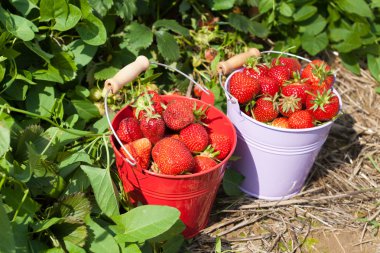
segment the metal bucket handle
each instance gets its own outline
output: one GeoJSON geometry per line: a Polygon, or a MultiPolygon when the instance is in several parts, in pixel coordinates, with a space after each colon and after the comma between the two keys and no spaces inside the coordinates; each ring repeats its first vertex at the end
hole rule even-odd
{"type": "MultiPolygon", "coordinates": [[[[312,60],[293,54],[279,51],[273,51],[269,50],[260,52],[257,48],[251,48],[246,52],[235,55],[226,61],[220,62],[217,67],[219,75],[219,82],[227,98],[227,102],[229,102],[236,111],[241,115],[241,112],[238,101],[234,96],[230,94],[227,87],[223,83],[222,77],[242,67],[250,57],[260,57],[261,54],[270,54],[272,53],[285,55],[293,57],[309,62],[312,60]]],[[[335,73],[334,76],[335,79],[335,73]]]]}
{"type": "Polygon", "coordinates": [[[105,108],[105,112],[108,123],[115,138],[120,145],[126,153],[129,156],[124,159],[131,165],[135,167],[137,163],[135,159],[125,147],[117,135],[115,130],[113,127],[109,116],[107,98],[110,93],[114,94],[119,90],[127,83],[133,81],[140,74],[148,69],[151,64],[161,66],[177,72],[185,77],[192,82],[202,90],[201,100],[207,103],[212,104],[214,103],[214,97],[213,93],[204,86],[195,81],[192,77],[179,70],[175,68],[165,64],[152,61],[149,61],[147,57],[143,56],[138,56],[135,61],[127,65],[120,70],[111,78],[106,80],[104,86],[103,92],[104,96],[105,108]]]}

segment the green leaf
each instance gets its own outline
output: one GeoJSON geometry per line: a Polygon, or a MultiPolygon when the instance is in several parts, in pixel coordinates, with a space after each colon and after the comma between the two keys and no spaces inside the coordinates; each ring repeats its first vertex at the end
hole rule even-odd
{"type": "Polygon", "coordinates": [[[38,8],[34,1],[26,0],[10,0],[10,1],[12,4],[24,17],[28,15],[32,9],[36,9],[38,8]]]}
{"type": "Polygon", "coordinates": [[[32,227],[33,227],[34,232],[40,232],[50,228],[51,226],[60,222],[64,220],[63,218],[53,217],[52,218],[45,220],[44,220],[34,223],[32,227]]]}
{"type": "Polygon", "coordinates": [[[186,227],[182,221],[183,220],[178,219],[174,225],[168,230],[154,238],[148,240],[152,243],[157,242],[157,243],[169,240],[174,237],[178,236],[183,237],[181,233],[186,227]]]}
{"type": "Polygon", "coordinates": [[[21,81],[17,80],[20,75],[18,74],[15,81],[14,81],[4,93],[4,97],[7,97],[8,100],[12,100],[23,101],[26,99],[26,95],[29,87],[28,83],[21,81]]]}
{"type": "Polygon", "coordinates": [[[79,246],[71,242],[71,241],[66,240],[64,241],[67,251],[67,252],[74,253],[86,253],[86,250],[79,246]]]}
{"type": "Polygon", "coordinates": [[[333,45],[334,49],[335,48],[341,53],[347,53],[353,51],[353,50],[361,47],[362,45],[362,44],[360,36],[357,35],[357,33],[353,32],[350,31],[346,36],[342,42],[333,45]]]}
{"type": "Polygon", "coordinates": [[[231,8],[234,6],[235,0],[213,0],[212,10],[216,11],[232,9],[231,8]]]}
{"type": "Polygon", "coordinates": [[[1,192],[2,190],[1,194],[3,195],[4,199],[3,198],[4,203],[11,207],[12,207],[13,211],[15,211],[19,208],[18,216],[22,216],[26,214],[27,214],[33,217],[38,210],[40,209],[40,205],[33,199],[31,197],[29,193],[28,193],[19,186],[15,186],[11,188],[12,187],[3,186],[1,192]],[[26,196],[24,202],[20,203],[20,202],[24,197],[25,196],[26,196]]]}
{"type": "Polygon", "coordinates": [[[82,14],[80,9],[74,5],[70,4],[68,6],[69,8],[67,13],[63,15],[57,16],[55,19],[56,22],[53,28],[56,30],[61,31],[67,31],[75,27],[81,18],[82,14]]]}
{"type": "Polygon", "coordinates": [[[65,195],[70,194],[76,193],[80,191],[85,191],[90,187],[90,183],[88,178],[86,174],[81,170],[77,170],[71,175],[70,176],[67,185],[67,187],[64,192],[65,195]]]}
{"type": "Polygon", "coordinates": [[[77,112],[80,118],[87,122],[94,118],[96,118],[100,117],[100,115],[98,109],[91,101],[82,99],[84,100],[73,100],[71,101],[77,112]]]}
{"type": "Polygon", "coordinates": [[[185,241],[183,236],[181,235],[177,235],[170,238],[170,239],[166,241],[162,247],[163,252],[166,253],[173,253],[180,252],[182,246],[184,242],[185,241]]]}
{"type": "Polygon", "coordinates": [[[32,112],[38,114],[42,116],[50,116],[51,114],[52,109],[55,103],[56,96],[55,95],[55,90],[53,86],[37,85],[35,86],[30,86],[29,89],[27,96],[26,103],[26,107],[29,112],[32,112]]]}
{"type": "Polygon", "coordinates": [[[259,8],[260,13],[265,13],[269,11],[274,9],[275,8],[275,4],[274,4],[273,0],[259,0],[258,8],[259,8]]]}
{"type": "Polygon", "coordinates": [[[189,36],[189,30],[186,28],[182,26],[175,20],[163,19],[159,19],[161,20],[157,20],[153,25],[153,27],[157,28],[161,28],[162,27],[167,29],[184,36],[189,36]]]}
{"type": "Polygon", "coordinates": [[[136,54],[140,51],[138,50],[144,49],[148,47],[152,44],[153,40],[153,34],[150,28],[142,24],[140,24],[136,22],[132,22],[132,23],[128,25],[125,29],[125,30],[127,34],[124,38],[124,42],[120,43],[120,48],[126,48],[132,52],[136,54]]]}
{"type": "Polygon", "coordinates": [[[113,5],[113,0],[89,0],[89,2],[93,9],[97,11],[103,18],[112,7],[113,5]]]}
{"type": "Polygon", "coordinates": [[[81,167],[84,172],[85,172],[89,179],[94,192],[95,197],[96,201],[104,214],[110,216],[119,214],[119,209],[118,202],[109,170],[83,165],[81,167]]]}
{"type": "Polygon", "coordinates": [[[307,33],[312,35],[316,35],[322,32],[325,28],[327,24],[327,22],[325,18],[321,15],[315,15],[314,17],[309,19],[306,21],[301,23],[299,27],[299,32],[302,33],[307,33]]]}
{"type": "Polygon", "coordinates": [[[232,27],[239,31],[246,33],[248,33],[250,29],[249,27],[251,23],[248,17],[245,16],[240,14],[230,13],[228,17],[228,20],[232,27]]]}
{"type": "Polygon", "coordinates": [[[108,79],[114,76],[120,69],[112,66],[110,66],[105,68],[104,68],[94,73],[94,77],[96,81],[97,80],[103,81],[108,79]]]}
{"type": "Polygon", "coordinates": [[[29,41],[35,38],[35,32],[38,32],[38,28],[32,22],[25,18],[17,15],[15,15],[6,11],[0,6],[0,22],[6,27],[7,31],[14,35],[15,36],[24,41],[29,41]]]}
{"type": "Polygon", "coordinates": [[[357,56],[353,54],[349,53],[340,53],[339,55],[342,61],[344,67],[351,71],[353,73],[360,75],[360,71],[361,69],[359,64],[359,60],[357,56]]]}
{"type": "Polygon", "coordinates": [[[62,52],[57,53],[51,61],[51,64],[57,69],[58,69],[60,74],[64,81],[69,81],[73,80],[76,76],[77,67],[72,57],[69,53],[61,51],[62,52]]]}
{"type": "Polygon", "coordinates": [[[365,0],[334,0],[335,3],[344,11],[348,13],[356,14],[363,17],[367,17],[371,19],[375,18],[374,17],[372,12],[365,0]]]}
{"type": "Polygon", "coordinates": [[[68,175],[73,172],[73,170],[77,168],[81,162],[87,163],[88,164],[92,164],[93,162],[89,154],[83,151],[79,151],[81,152],[76,152],[70,155],[60,162],[58,167],[59,169],[59,173],[62,177],[66,177],[68,175]]]}
{"type": "Polygon", "coordinates": [[[123,0],[114,0],[114,9],[115,9],[118,16],[125,20],[132,20],[133,18],[133,16],[136,11],[136,3],[135,5],[136,0],[131,0],[127,1],[123,0]]]}
{"type": "Polygon", "coordinates": [[[116,235],[116,240],[120,242],[137,242],[144,241],[157,236],[163,233],[168,230],[176,223],[180,216],[180,212],[175,208],[167,206],[149,205],[140,206],[133,209],[122,215],[113,217],[115,223],[125,229],[124,234],[120,234],[116,235]]]}
{"type": "Polygon", "coordinates": [[[180,56],[180,52],[179,47],[174,37],[169,33],[165,31],[160,30],[160,31],[155,32],[157,43],[158,49],[162,56],[169,61],[176,61],[180,56]]]}
{"type": "Polygon", "coordinates": [[[90,63],[97,51],[98,47],[92,46],[85,43],[80,39],[72,41],[68,46],[67,46],[74,56],[74,60],[78,69],[79,69],[85,66],[89,63],[90,63]]]}
{"type": "Polygon", "coordinates": [[[90,240],[90,245],[89,249],[90,251],[95,253],[114,252],[119,252],[119,248],[118,245],[112,235],[106,230],[88,216],[87,216],[85,220],[86,223],[88,227],[90,233],[89,242],[90,240]]]}
{"type": "Polygon", "coordinates": [[[55,216],[60,217],[76,220],[79,222],[83,222],[87,216],[91,213],[91,206],[90,202],[83,192],[78,193],[67,196],[59,202],[57,206],[55,206],[54,211],[53,210],[55,216]]]}
{"type": "Polygon", "coordinates": [[[10,147],[11,133],[11,129],[9,125],[6,121],[6,119],[2,116],[5,116],[5,114],[2,114],[0,118],[0,157],[1,157],[7,152],[10,147]]]}
{"type": "Polygon", "coordinates": [[[300,8],[300,9],[296,11],[293,17],[296,22],[304,21],[305,20],[313,16],[318,11],[317,7],[309,5],[305,5],[300,8]]]}
{"type": "Polygon", "coordinates": [[[368,69],[369,69],[372,76],[379,82],[380,82],[380,58],[378,55],[377,57],[371,54],[367,54],[368,69]]]}
{"type": "Polygon", "coordinates": [[[1,241],[0,246],[0,252],[15,253],[15,243],[14,236],[11,224],[2,202],[0,200],[0,227],[1,225],[0,234],[1,241]]]}
{"type": "Polygon", "coordinates": [[[92,14],[89,14],[83,21],[78,23],[79,24],[75,27],[82,40],[86,43],[93,46],[98,46],[102,45],[106,42],[107,36],[106,30],[102,22],[102,21],[92,14]]]}
{"type": "Polygon", "coordinates": [[[225,193],[230,196],[239,196],[243,194],[239,187],[239,186],[242,182],[244,180],[244,176],[232,169],[227,169],[225,172],[225,176],[224,174],[222,185],[225,193]]]}
{"type": "Polygon", "coordinates": [[[38,80],[42,80],[46,81],[55,82],[63,84],[64,82],[64,81],[58,69],[53,66],[50,64],[48,64],[48,69],[44,69],[38,70],[33,73],[33,77],[38,80]]]}
{"type": "Polygon", "coordinates": [[[58,239],[66,242],[70,242],[80,247],[84,247],[85,244],[88,237],[88,232],[87,227],[85,224],[79,223],[75,220],[71,220],[73,221],[68,221],[52,226],[52,232],[55,236],[58,239]]]}
{"type": "Polygon", "coordinates": [[[5,76],[6,70],[6,68],[3,63],[0,63],[0,83],[2,82],[5,76]]]}
{"type": "Polygon", "coordinates": [[[287,17],[291,17],[294,13],[294,6],[292,5],[290,5],[285,2],[281,2],[280,5],[280,12],[283,16],[287,17]]]}
{"type": "Polygon", "coordinates": [[[45,61],[49,63],[50,63],[50,60],[55,56],[52,54],[50,54],[46,52],[41,48],[40,44],[36,41],[24,41],[25,46],[40,57],[45,61]]]}
{"type": "Polygon", "coordinates": [[[66,0],[41,0],[39,5],[40,7],[40,21],[42,22],[46,22],[55,19],[56,17],[63,16],[67,17],[68,15],[69,8],[68,3],[66,0]]]}
{"type": "Polygon", "coordinates": [[[251,21],[250,32],[255,35],[261,38],[266,38],[268,36],[269,32],[268,28],[263,24],[256,21],[251,21]]]}
{"type": "Polygon", "coordinates": [[[323,50],[328,46],[328,38],[327,34],[324,32],[317,35],[312,35],[307,33],[303,34],[301,38],[302,44],[302,48],[310,54],[312,55],[316,55],[317,54],[323,50]]]}
{"type": "Polygon", "coordinates": [[[30,236],[29,228],[31,223],[32,225],[33,221],[33,220],[31,216],[24,215],[23,217],[18,216],[14,219],[13,219],[11,223],[13,232],[13,234],[18,236],[14,237],[15,242],[15,246],[16,252],[29,252],[30,246],[30,236]]]}

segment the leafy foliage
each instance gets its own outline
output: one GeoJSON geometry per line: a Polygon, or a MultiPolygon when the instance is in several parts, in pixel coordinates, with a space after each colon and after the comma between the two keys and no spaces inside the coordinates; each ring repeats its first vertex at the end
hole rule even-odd
{"type": "MultiPolygon", "coordinates": [[[[225,111],[225,101],[216,72],[217,63],[250,47],[285,50],[313,57],[327,49],[338,52],[345,66],[355,73],[360,74],[360,67],[369,69],[376,80],[380,81],[380,53],[379,42],[380,26],[379,1],[355,0],[316,1],[312,0],[204,0],[188,1],[58,0],[5,0],[0,2],[0,222],[2,226],[0,252],[65,252],[145,252],[180,252],[185,239],[180,235],[184,228],[177,210],[169,207],[148,206],[130,207],[114,168],[114,156],[107,139],[109,135],[101,88],[103,81],[113,76],[120,69],[141,54],[157,62],[164,62],[188,74],[215,93],[215,107],[225,111]],[[212,48],[217,53],[211,60],[205,56],[212,48]]],[[[116,111],[132,100],[137,93],[146,88],[157,88],[169,92],[176,89],[183,93],[188,91],[189,81],[183,77],[153,65],[134,82],[126,84],[122,91],[107,98],[112,111],[116,111]]],[[[236,196],[242,193],[237,189],[242,177],[228,169],[223,185],[226,194],[236,196]]],[[[220,251],[220,240],[217,240],[216,251],[220,251]]]]}

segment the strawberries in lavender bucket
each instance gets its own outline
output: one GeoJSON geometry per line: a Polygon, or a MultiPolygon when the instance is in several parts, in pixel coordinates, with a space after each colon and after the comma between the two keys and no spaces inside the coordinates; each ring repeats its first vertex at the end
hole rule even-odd
{"type": "Polygon", "coordinates": [[[257,198],[269,200],[280,200],[290,198],[300,192],[303,188],[306,180],[335,120],[340,114],[342,103],[341,99],[335,87],[335,77],[331,66],[326,62],[320,59],[309,60],[299,56],[283,52],[271,51],[260,52],[256,49],[249,49],[247,52],[237,55],[218,65],[220,80],[222,75],[228,75],[225,82],[221,84],[227,99],[227,115],[233,123],[237,131],[237,147],[233,155],[240,158],[231,162],[231,167],[244,176],[244,180],[240,185],[240,189],[247,194],[257,198]],[[259,84],[259,88],[252,90],[253,84],[259,84]],[[252,56],[256,60],[249,60],[252,56]]]}

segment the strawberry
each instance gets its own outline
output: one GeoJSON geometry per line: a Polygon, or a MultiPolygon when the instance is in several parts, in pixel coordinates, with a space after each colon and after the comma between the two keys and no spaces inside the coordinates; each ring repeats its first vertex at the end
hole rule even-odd
{"type": "MultiPolygon", "coordinates": [[[[146,138],[143,138],[135,140],[134,141],[124,145],[124,146],[129,152],[136,161],[139,166],[143,169],[148,169],[150,162],[152,146],[151,142],[146,138]]],[[[120,148],[120,152],[127,158],[130,158],[123,148],[120,148]]]]}
{"type": "Polygon", "coordinates": [[[272,66],[281,65],[287,67],[291,75],[292,75],[293,72],[300,72],[301,70],[301,65],[297,58],[287,57],[279,56],[281,57],[274,58],[271,63],[272,66]]]}
{"type": "Polygon", "coordinates": [[[136,118],[132,117],[127,117],[120,121],[118,128],[116,132],[117,135],[122,142],[127,143],[131,142],[138,139],[143,138],[143,134],[141,131],[140,127],[139,122],[136,118]]]}
{"type": "Polygon", "coordinates": [[[275,96],[276,93],[279,92],[280,88],[277,81],[267,76],[262,76],[258,81],[260,85],[261,89],[261,93],[265,95],[275,96]]]}
{"type": "Polygon", "coordinates": [[[198,98],[200,98],[202,96],[203,90],[197,85],[195,85],[193,89],[194,96],[198,98]]]}
{"type": "Polygon", "coordinates": [[[300,98],[298,98],[294,95],[288,96],[282,95],[280,99],[279,100],[279,110],[282,115],[286,117],[288,117],[293,113],[297,111],[302,110],[302,103],[300,98]]]}
{"type": "Polygon", "coordinates": [[[278,116],[279,112],[277,98],[277,96],[273,97],[267,96],[263,97],[260,97],[256,102],[253,111],[253,115],[255,119],[261,122],[268,122],[273,120],[278,116]]]}
{"type": "Polygon", "coordinates": [[[176,175],[183,174],[187,172],[192,172],[195,166],[195,162],[193,157],[190,151],[183,142],[173,138],[168,137],[162,139],[156,143],[152,150],[152,157],[154,161],[158,171],[163,174],[172,175],[176,175]]]}
{"type": "Polygon", "coordinates": [[[215,152],[219,152],[219,153],[216,157],[217,159],[222,160],[230,153],[232,146],[232,142],[231,138],[227,135],[218,133],[210,133],[209,136],[209,142],[215,152]]]}
{"type": "Polygon", "coordinates": [[[215,160],[210,157],[201,155],[198,155],[194,157],[195,162],[195,166],[193,172],[194,173],[199,172],[206,171],[212,168],[218,164],[215,160]]]}
{"type": "Polygon", "coordinates": [[[147,115],[140,120],[140,128],[144,136],[144,137],[148,138],[151,142],[153,144],[157,143],[160,139],[162,139],[165,133],[166,127],[165,123],[161,116],[158,114],[154,114],[156,115],[150,115],[152,116],[147,115]]]}
{"type": "Polygon", "coordinates": [[[247,63],[243,69],[243,73],[244,73],[252,78],[259,80],[261,77],[266,76],[267,73],[269,69],[268,66],[267,66],[263,64],[258,64],[259,58],[255,57],[252,57],[248,59],[247,63]]]}
{"type": "Polygon", "coordinates": [[[290,128],[289,125],[289,119],[285,117],[279,117],[275,119],[274,119],[271,124],[273,126],[283,128],[290,128]]]}
{"type": "Polygon", "coordinates": [[[267,75],[277,81],[280,86],[282,86],[284,82],[290,79],[291,75],[289,69],[285,66],[280,65],[276,65],[271,67],[268,72],[267,75]]]}
{"type": "Polygon", "coordinates": [[[301,110],[296,112],[295,112],[290,116],[288,121],[289,127],[295,129],[310,128],[314,126],[314,118],[310,110],[301,110]]]}
{"type": "Polygon", "coordinates": [[[248,102],[254,98],[260,91],[260,85],[259,85],[257,80],[248,76],[242,72],[237,72],[231,77],[230,82],[230,91],[231,95],[235,97],[238,101],[240,104],[244,104],[248,102]]]}
{"type": "Polygon", "coordinates": [[[141,119],[146,113],[155,114],[159,114],[161,115],[164,109],[162,105],[164,104],[164,102],[156,91],[150,90],[146,91],[148,92],[143,92],[143,93],[139,95],[135,102],[132,105],[133,109],[133,113],[136,118],[141,119]]]}
{"type": "Polygon", "coordinates": [[[180,131],[179,135],[182,142],[188,147],[191,152],[200,152],[204,150],[205,150],[208,145],[209,140],[208,139],[208,134],[205,128],[205,127],[198,123],[192,123],[186,127],[181,130],[180,131]]]}
{"type": "Polygon", "coordinates": [[[302,105],[304,105],[306,100],[306,93],[310,88],[310,87],[305,81],[305,80],[300,79],[299,74],[298,72],[293,72],[295,73],[294,78],[284,83],[284,84],[281,90],[282,95],[287,96],[292,96],[292,95],[298,98],[300,98],[302,105]]]}
{"type": "Polygon", "coordinates": [[[173,100],[168,103],[166,108],[162,115],[164,120],[167,127],[173,130],[180,130],[184,128],[195,121],[195,117],[193,111],[193,110],[190,105],[190,101],[184,100],[173,100]]]}
{"type": "Polygon", "coordinates": [[[306,108],[311,111],[316,120],[321,121],[328,121],[334,118],[338,113],[340,108],[339,101],[338,97],[329,89],[322,92],[318,91],[314,91],[309,93],[306,99],[306,108]]]}
{"type": "Polygon", "coordinates": [[[301,74],[301,78],[306,80],[306,82],[310,85],[312,89],[317,90],[323,91],[329,89],[333,86],[334,80],[334,76],[331,70],[331,67],[324,61],[319,59],[315,59],[309,63],[308,64],[303,70],[301,74]]]}

